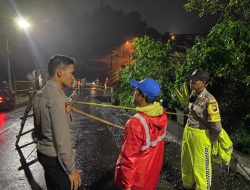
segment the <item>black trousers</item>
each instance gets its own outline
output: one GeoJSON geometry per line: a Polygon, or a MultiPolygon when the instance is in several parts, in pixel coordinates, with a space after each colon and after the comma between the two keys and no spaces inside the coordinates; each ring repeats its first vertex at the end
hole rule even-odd
{"type": "Polygon", "coordinates": [[[45,173],[45,177],[46,185],[48,190],[70,190],[71,188],[70,180],[69,180],[68,176],[65,172],[61,166],[57,157],[53,157],[47,156],[38,152],[37,151],[37,156],[40,163],[43,167],[45,173]]]}

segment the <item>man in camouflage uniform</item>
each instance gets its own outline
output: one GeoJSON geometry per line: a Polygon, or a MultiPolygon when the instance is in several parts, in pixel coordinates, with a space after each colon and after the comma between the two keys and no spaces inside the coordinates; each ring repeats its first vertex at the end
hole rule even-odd
{"type": "Polygon", "coordinates": [[[208,72],[202,69],[196,69],[188,78],[190,81],[190,85],[193,90],[193,92],[190,97],[189,110],[189,114],[183,135],[181,159],[182,175],[183,187],[187,189],[209,189],[211,186],[212,173],[211,162],[211,142],[216,141],[222,128],[221,123],[221,119],[217,101],[206,89],[207,83],[210,77],[208,72]]]}

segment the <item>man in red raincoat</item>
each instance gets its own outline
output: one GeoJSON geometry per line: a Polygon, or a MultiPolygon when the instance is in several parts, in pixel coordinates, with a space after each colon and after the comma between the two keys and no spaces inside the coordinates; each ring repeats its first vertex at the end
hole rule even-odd
{"type": "Polygon", "coordinates": [[[160,86],[156,81],[150,78],[148,78],[139,82],[134,80],[130,80],[131,86],[135,87],[134,95],[133,97],[137,112],[126,124],[120,153],[116,164],[115,173],[115,183],[120,189],[129,190],[155,190],[163,163],[165,134],[168,120],[166,112],[159,102],[155,102],[156,97],[160,95],[160,86]]]}

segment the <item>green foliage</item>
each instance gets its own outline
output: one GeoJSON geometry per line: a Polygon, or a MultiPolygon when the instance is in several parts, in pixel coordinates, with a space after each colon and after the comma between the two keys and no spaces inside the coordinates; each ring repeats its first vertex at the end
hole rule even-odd
{"type": "Polygon", "coordinates": [[[180,107],[180,109],[181,107],[185,114],[186,113],[188,112],[189,98],[190,94],[189,93],[188,87],[186,83],[187,82],[184,82],[180,89],[176,88],[175,89],[175,95],[178,101],[180,107]]]}
{"type": "Polygon", "coordinates": [[[215,14],[220,14],[222,17],[231,19],[236,20],[242,20],[249,21],[250,15],[250,1],[248,0],[188,0],[187,4],[184,5],[187,11],[191,11],[195,10],[199,11],[199,15],[202,16],[208,13],[215,14]]]}
{"type": "Polygon", "coordinates": [[[132,93],[129,93],[131,88],[129,85],[129,80],[132,79],[138,80],[142,80],[146,78],[152,78],[158,81],[161,86],[162,92],[160,96],[170,106],[171,94],[172,94],[174,85],[173,82],[175,79],[175,70],[179,63],[177,62],[173,65],[171,61],[175,60],[176,58],[170,56],[173,52],[173,48],[169,41],[165,45],[158,41],[155,41],[147,36],[137,39],[133,42],[135,47],[135,53],[132,58],[134,60],[134,64],[128,65],[125,69],[121,71],[119,77],[120,83],[120,92],[119,99],[122,105],[129,105],[131,101],[132,93]]]}

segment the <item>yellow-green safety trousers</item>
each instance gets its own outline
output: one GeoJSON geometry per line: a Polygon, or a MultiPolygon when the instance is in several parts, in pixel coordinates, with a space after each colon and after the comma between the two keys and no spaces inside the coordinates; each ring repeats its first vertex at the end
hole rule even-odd
{"type": "Polygon", "coordinates": [[[182,142],[181,163],[183,187],[189,189],[195,188],[196,189],[210,189],[211,185],[212,174],[211,157],[211,144],[209,136],[209,130],[198,129],[196,128],[192,128],[186,125],[184,130],[182,142]]]}

